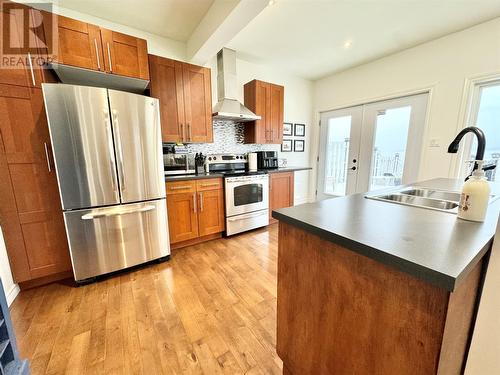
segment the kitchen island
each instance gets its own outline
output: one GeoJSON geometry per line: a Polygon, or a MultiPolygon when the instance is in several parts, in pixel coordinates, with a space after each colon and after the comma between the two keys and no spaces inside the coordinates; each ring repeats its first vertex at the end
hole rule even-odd
{"type": "MultiPolygon", "coordinates": [[[[500,207],[500,200],[491,202],[485,223],[475,223],[458,220],[454,214],[367,199],[360,194],[273,211],[273,217],[279,220],[277,351],[284,363],[284,374],[457,374],[462,371],[466,358],[483,280],[500,207]]],[[[461,182],[457,180],[437,179],[412,185],[451,191],[460,191],[461,182]]],[[[493,187],[493,194],[499,194],[497,187],[493,187]]]]}

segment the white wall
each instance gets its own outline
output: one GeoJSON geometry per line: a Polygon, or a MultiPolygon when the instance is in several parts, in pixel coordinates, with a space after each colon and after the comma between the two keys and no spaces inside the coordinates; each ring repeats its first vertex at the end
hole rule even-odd
{"type": "Polygon", "coordinates": [[[3,236],[1,228],[0,229],[0,278],[1,278],[5,294],[9,305],[11,304],[19,292],[19,288],[18,285],[14,283],[7,254],[3,236]]]}
{"type": "Polygon", "coordinates": [[[500,300],[498,292],[498,288],[500,284],[500,219],[499,221],[495,241],[489,263],[482,294],[478,314],[466,367],[465,375],[492,374],[500,374],[500,300]]]}
{"type": "MultiPolygon", "coordinates": [[[[465,109],[464,88],[467,79],[487,74],[500,73],[500,18],[493,20],[398,53],[333,75],[315,82],[314,95],[315,119],[313,123],[318,124],[319,112],[405,94],[412,91],[431,88],[431,99],[428,126],[424,135],[422,163],[419,169],[419,179],[454,176],[455,157],[447,153],[447,146],[463,125],[463,113],[465,109]],[[430,139],[439,139],[440,147],[429,147],[430,139]]],[[[319,126],[314,126],[313,143],[317,148],[319,126]]],[[[316,183],[314,175],[312,186],[316,183]]]]}

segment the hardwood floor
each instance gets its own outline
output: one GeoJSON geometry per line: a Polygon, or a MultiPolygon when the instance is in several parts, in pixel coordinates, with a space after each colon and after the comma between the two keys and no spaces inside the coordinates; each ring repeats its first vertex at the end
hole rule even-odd
{"type": "Polygon", "coordinates": [[[220,239],[174,251],[170,261],[121,274],[87,286],[75,287],[69,283],[58,283],[21,292],[11,307],[11,313],[22,357],[30,360],[32,374],[220,374],[281,374],[282,363],[275,351],[276,337],[276,290],[278,225],[272,225],[266,228],[225,239],[220,239]]]}

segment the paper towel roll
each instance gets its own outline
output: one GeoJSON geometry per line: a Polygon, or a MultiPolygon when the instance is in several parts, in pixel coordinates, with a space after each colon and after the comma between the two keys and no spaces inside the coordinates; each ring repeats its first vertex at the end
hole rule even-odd
{"type": "Polygon", "coordinates": [[[249,171],[257,171],[257,154],[255,153],[248,153],[247,158],[249,171]]]}

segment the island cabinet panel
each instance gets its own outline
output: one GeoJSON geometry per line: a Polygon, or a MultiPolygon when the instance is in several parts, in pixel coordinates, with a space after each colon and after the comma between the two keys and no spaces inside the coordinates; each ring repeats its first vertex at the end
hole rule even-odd
{"type": "Polygon", "coordinates": [[[151,74],[151,96],[160,99],[160,112],[162,127],[162,141],[167,142],[204,143],[213,142],[211,83],[210,69],[182,62],[153,55],[149,55],[149,62],[151,74]]]}
{"type": "Polygon", "coordinates": [[[272,217],[272,211],[281,208],[289,207],[294,205],[294,172],[281,172],[277,173],[270,173],[270,187],[269,192],[270,197],[269,202],[270,206],[269,213],[271,223],[278,221],[272,217]]]}
{"type": "Polygon", "coordinates": [[[473,325],[473,319],[483,266],[482,260],[457,287],[453,293],[356,253],[289,224],[280,221],[279,228],[277,325],[277,351],[284,363],[284,374],[304,375],[313,374],[403,374],[408,375],[459,374],[465,362],[467,349],[473,325]]]}
{"type": "Polygon", "coordinates": [[[169,226],[170,242],[173,249],[178,248],[220,237],[225,228],[224,205],[223,184],[221,178],[212,178],[208,179],[202,179],[185,181],[171,182],[166,182],[167,198],[167,206],[169,226]]]}
{"type": "Polygon", "coordinates": [[[284,104],[284,87],[271,83],[258,80],[253,80],[244,85],[244,100],[245,106],[257,115],[261,116],[260,120],[249,122],[245,124],[245,143],[278,144],[282,142],[284,104]]]}
{"type": "Polygon", "coordinates": [[[15,281],[20,282],[27,281],[71,270],[70,259],[56,177],[50,147],[50,143],[41,90],[8,85],[0,85],[0,130],[2,141],[2,160],[0,164],[2,180],[2,191],[8,199],[0,199],[0,219],[6,240],[7,250],[15,281]]]}

